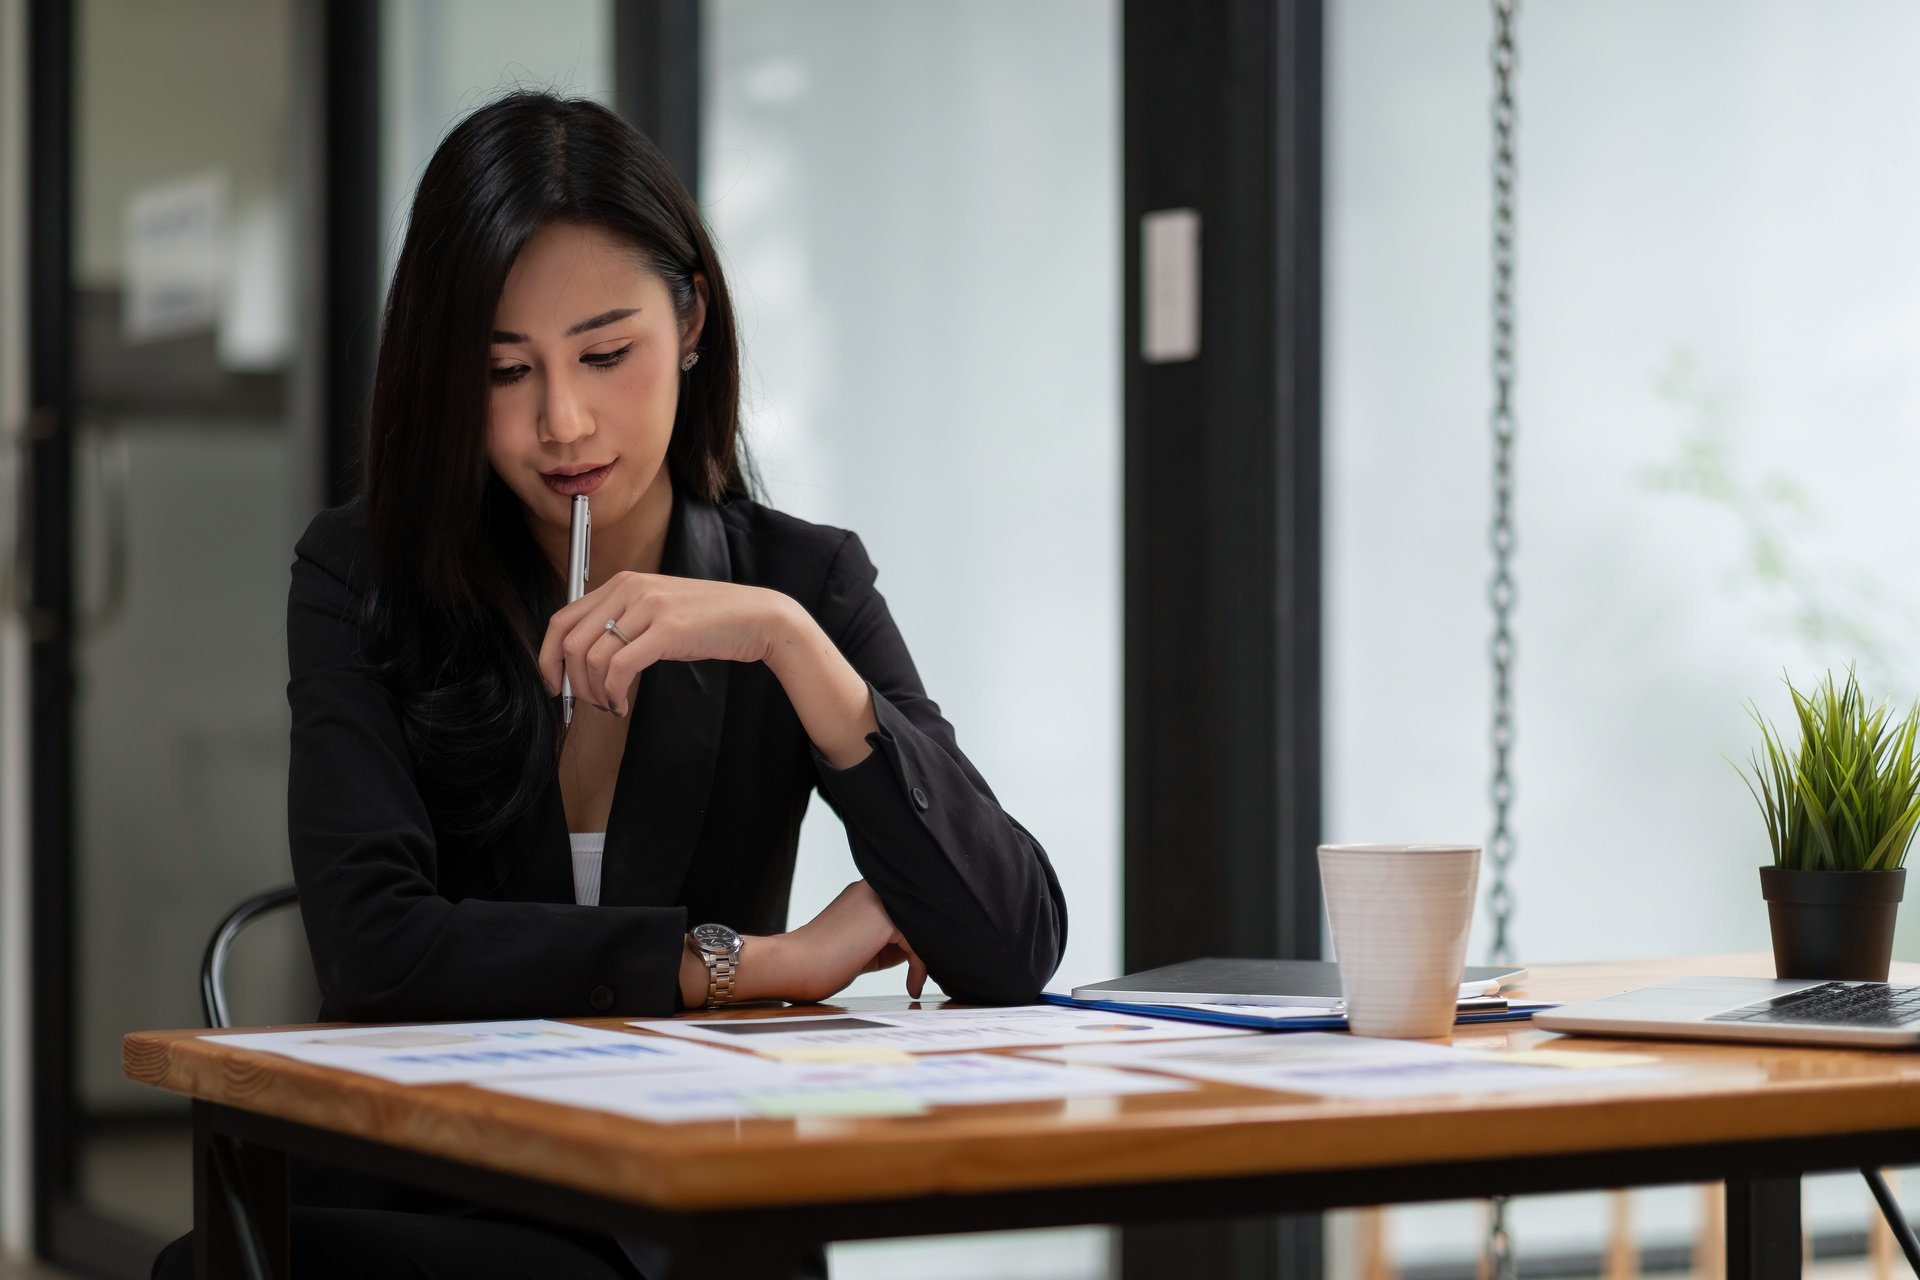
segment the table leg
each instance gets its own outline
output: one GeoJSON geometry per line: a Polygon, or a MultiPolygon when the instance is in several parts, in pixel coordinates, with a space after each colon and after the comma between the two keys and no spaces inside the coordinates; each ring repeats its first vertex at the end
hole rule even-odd
{"type": "Polygon", "coordinates": [[[240,1144],[218,1130],[206,1105],[194,1104],[194,1272],[197,1280],[286,1280],[289,1275],[287,1161],[284,1153],[254,1144],[240,1144]]]}
{"type": "Polygon", "coordinates": [[[1802,1272],[1802,1236],[1800,1176],[1772,1176],[1731,1177],[1726,1180],[1726,1280],[1798,1280],[1802,1272]]]}

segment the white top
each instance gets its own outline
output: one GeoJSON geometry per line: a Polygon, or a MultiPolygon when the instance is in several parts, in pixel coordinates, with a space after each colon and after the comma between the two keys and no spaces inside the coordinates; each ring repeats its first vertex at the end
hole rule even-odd
{"type": "Polygon", "coordinates": [[[598,905],[600,897],[602,863],[605,841],[605,832],[569,833],[576,903],[583,905],[598,905]]]}

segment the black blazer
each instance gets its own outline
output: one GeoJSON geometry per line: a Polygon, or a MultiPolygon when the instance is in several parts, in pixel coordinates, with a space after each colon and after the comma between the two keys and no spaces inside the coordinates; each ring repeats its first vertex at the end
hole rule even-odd
{"type": "Polygon", "coordinates": [[[362,660],[357,607],[374,565],[363,508],[357,503],[318,514],[296,548],[287,618],[292,719],[289,824],[293,869],[328,1020],[447,1020],[676,1012],[684,932],[712,920],[754,935],[784,931],[800,821],[816,786],[845,823],[855,864],[949,996],[987,1004],[1031,1001],[1058,965],[1067,932],[1063,893],[1041,845],[1002,809],[923,687],[856,535],[793,518],[743,498],[718,506],[677,494],[664,551],[663,573],[771,587],[800,601],[869,684],[878,730],[862,763],[837,771],[814,749],[777,680],[763,664],[659,662],[641,676],[607,826],[600,906],[576,906],[559,779],[505,835],[483,844],[442,834],[419,789],[394,697],[362,660]]]}

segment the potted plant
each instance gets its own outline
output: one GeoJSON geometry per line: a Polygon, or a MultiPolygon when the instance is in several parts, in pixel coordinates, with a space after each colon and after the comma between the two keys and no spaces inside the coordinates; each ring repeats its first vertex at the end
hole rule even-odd
{"type": "Polygon", "coordinates": [[[1787,684],[1801,732],[1795,749],[1750,705],[1749,710],[1762,732],[1763,744],[1751,757],[1753,777],[1746,780],[1761,808],[1772,847],[1773,865],[1760,867],[1763,895],[1768,904],[1777,977],[1886,981],[1888,976],[1896,911],[1904,890],[1904,857],[1920,823],[1920,758],[1915,755],[1920,734],[1920,702],[1899,720],[1890,717],[1885,703],[1869,708],[1851,668],[1842,688],[1831,673],[1808,695],[1787,684]]]}

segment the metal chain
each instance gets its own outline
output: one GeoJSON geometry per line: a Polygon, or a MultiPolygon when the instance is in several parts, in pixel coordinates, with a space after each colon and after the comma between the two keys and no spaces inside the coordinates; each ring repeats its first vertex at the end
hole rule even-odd
{"type": "Polygon", "coordinates": [[[1486,1257],[1479,1273],[1483,1280],[1516,1280],[1516,1271],[1511,1238],[1507,1224],[1508,1197],[1497,1197],[1491,1200],[1486,1257]]]}
{"type": "MultiPolygon", "coordinates": [[[[1516,64],[1513,28],[1518,0],[1492,0],[1494,31],[1491,66],[1494,72],[1492,194],[1492,367],[1493,517],[1489,536],[1495,565],[1488,590],[1494,625],[1489,651],[1492,669],[1492,828],[1486,852],[1493,873],[1488,895],[1493,927],[1491,962],[1498,964],[1512,961],[1510,925],[1514,902],[1507,875],[1515,850],[1509,818],[1513,797],[1511,755],[1514,739],[1512,699],[1514,581],[1513,464],[1515,421],[1512,400],[1515,342],[1513,292],[1514,269],[1515,117],[1513,82],[1516,64]]],[[[1491,1201],[1485,1273],[1493,1280],[1515,1280],[1516,1270],[1507,1218],[1509,1202],[1503,1197],[1491,1201]]]]}
{"type": "Polygon", "coordinates": [[[1516,599],[1512,563],[1515,539],[1512,512],[1515,421],[1512,403],[1514,375],[1514,102],[1512,92],[1515,58],[1512,27],[1517,0],[1493,0],[1495,36],[1492,60],[1495,75],[1492,244],[1493,514],[1490,536],[1495,565],[1489,588],[1494,624],[1490,646],[1493,692],[1491,735],[1493,825],[1486,852],[1493,871],[1488,901],[1493,915],[1492,964],[1511,961],[1510,921],[1514,902],[1507,877],[1515,849],[1508,818],[1514,793],[1510,758],[1514,737],[1512,702],[1513,637],[1510,623],[1516,599]]]}

